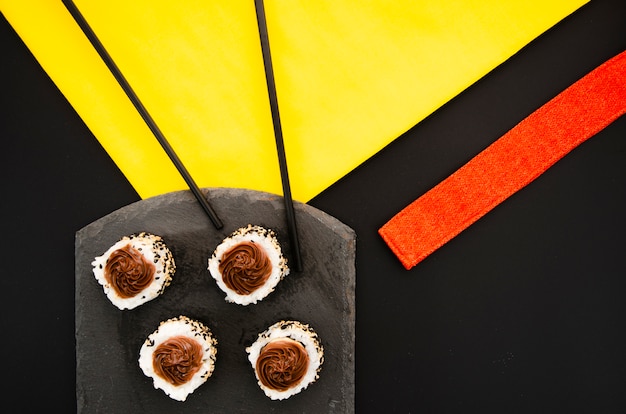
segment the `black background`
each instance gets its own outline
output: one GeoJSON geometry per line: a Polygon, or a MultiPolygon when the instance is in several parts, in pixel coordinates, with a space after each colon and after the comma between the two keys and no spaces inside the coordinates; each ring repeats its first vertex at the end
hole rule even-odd
{"type": "MultiPolygon", "coordinates": [[[[357,287],[356,412],[441,413],[474,412],[574,412],[617,413],[626,411],[626,254],[626,116],[619,119],[411,270],[407,272],[375,232],[394,214],[445,177],[563,89],[612,56],[626,50],[626,3],[622,0],[594,0],[544,34],[358,168],[309,202],[353,228],[357,234],[357,287]]],[[[0,23],[1,70],[2,206],[2,262],[0,283],[2,344],[3,405],[25,413],[44,408],[53,412],[75,411],[74,290],[74,233],[83,226],[140,198],[42,69],[3,17],[0,23]]]]}

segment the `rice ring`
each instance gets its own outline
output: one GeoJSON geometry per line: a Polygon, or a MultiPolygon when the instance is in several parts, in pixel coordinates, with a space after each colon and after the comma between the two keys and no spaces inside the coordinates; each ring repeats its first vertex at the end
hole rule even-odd
{"type": "Polygon", "coordinates": [[[235,231],[218,245],[208,261],[208,269],[220,289],[226,294],[225,301],[245,305],[258,302],[274,291],[277,285],[289,272],[286,260],[282,253],[280,245],[274,232],[259,226],[248,225],[235,231]]]}
{"type": "Polygon", "coordinates": [[[170,398],[180,401],[185,401],[187,397],[208,380],[214,370],[217,352],[217,340],[213,337],[209,328],[200,322],[184,316],[180,316],[160,323],[159,327],[146,339],[140,350],[139,357],[139,365],[145,375],[152,378],[154,388],[163,390],[170,398]]]}
{"type": "Polygon", "coordinates": [[[112,303],[121,310],[134,308],[159,296],[171,282],[176,267],[172,254],[160,236],[143,232],[136,235],[125,236],[108,249],[102,256],[96,257],[92,263],[94,276],[103,289],[105,294],[112,303]]]}
{"type": "Polygon", "coordinates": [[[246,349],[259,386],[267,396],[273,400],[281,400],[286,399],[302,391],[319,378],[319,374],[324,358],[323,353],[324,351],[316,333],[309,326],[297,321],[280,321],[271,326],[267,330],[260,334],[255,342],[246,349]]]}

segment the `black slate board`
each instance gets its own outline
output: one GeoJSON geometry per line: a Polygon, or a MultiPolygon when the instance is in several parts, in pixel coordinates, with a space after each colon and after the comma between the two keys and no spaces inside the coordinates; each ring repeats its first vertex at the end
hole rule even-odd
{"type": "Polygon", "coordinates": [[[274,229],[288,259],[290,250],[282,197],[267,193],[241,189],[207,188],[211,204],[224,223],[224,229],[216,230],[189,191],[175,192],[143,200],[124,207],[84,227],[76,233],[75,254],[76,283],[75,300],[77,383],[77,407],[79,413],[245,413],[249,412],[354,413],[355,281],[355,234],[353,230],[327,214],[308,205],[296,202],[295,206],[303,266],[303,272],[292,271],[267,298],[257,304],[245,306],[228,303],[207,270],[207,261],[216,246],[233,231],[248,224],[255,224],[274,229]],[[144,376],[137,364],[139,350],[146,337],[164,320],[180,314],[200,320],[209,326],[219,342],[216,366],[213,376],[183,402],[172,400],[160,390],[154,389],[150,378],[144,376]],[[123,236],[142,231],[160,235],[172,251],[177,267],[173,282],[161,296],[135,309],[122,311],[109,302],[92,274],[91,261],[123,236]],[[268,326],[281,319],[295,319],[309,324],[318,334],[325,349],[325,359],[319,379],[302,392],[284,401],[271,401],[258,386],[244,349],[268,326]]]}

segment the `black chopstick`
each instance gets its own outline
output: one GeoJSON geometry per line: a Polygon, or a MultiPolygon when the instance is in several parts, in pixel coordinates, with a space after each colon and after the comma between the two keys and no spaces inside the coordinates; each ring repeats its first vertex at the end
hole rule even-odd
{"type": "Polygon", "coordinates": [[[96,35],[72,0],[61,0],[78,25],[91,43],[135,107],[157,139],[181,175],[215,227],[220,230],[223,226],[221,221],[193,179],[164,136],[119,69],[96,35]]]}
{"type": "Polygon", "coordinates": [[[289,181],[285,151],[279,111],[269,43],[269,39],[263,0],[255,0],[255,4],[263,57],[271,111],[273,123],[280,170],[289,236],[292,249],[292,254],[296,271],[300,272],[302,267],[295,215],[289,181]]]}

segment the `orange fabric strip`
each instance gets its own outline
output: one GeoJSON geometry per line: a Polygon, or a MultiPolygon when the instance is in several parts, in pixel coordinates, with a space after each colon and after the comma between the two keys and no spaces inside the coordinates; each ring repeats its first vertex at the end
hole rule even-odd
{"type": "Polygon", "coordinates": [[[600,131],[626,112],[626,52],[622,52],[592,71],[537,110],[451,175],[405,208],[379,229],[379,233],[407,270],[410,269],[517,191],[527,185],[577,146],[600,131]]]}

